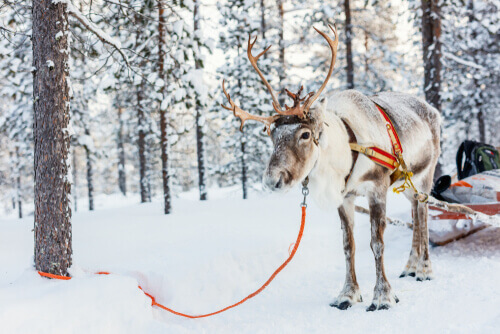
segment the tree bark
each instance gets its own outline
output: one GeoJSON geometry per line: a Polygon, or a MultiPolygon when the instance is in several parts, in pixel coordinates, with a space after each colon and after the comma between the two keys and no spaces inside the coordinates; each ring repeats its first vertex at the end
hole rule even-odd
{"type": "MultiPolygon", "coordinates": [[[[86,153],[87,175],[88,195],[89,207],[89,211],[93,211],[94,209],[94,193],[93,176],[92,155],[93,152],[86,146],[84,146],[85,151],[86,153]]],[[[85,128],[85,135],[90,136],[89,130],[85,128]]]]}
{"type": "Polygon", "coordinates": [[[77,212],[77,207],[78,209],[77,202],[78,198],[77,191],[78,181],[77,162],[76,149],[73,149],[72,169],[73,183],[73,193],[74,207],[74,211],[77,212]]]}
{"type": "MultiPolygon", "coordinates": [[[[474,75],[473,76],[474,88],[479,90],[479,96],[475,95],[474,98],[475,105],[478,111],[477,116],[479,139],[480,142],[486,143],[486,132],[484,115],[483,110],[483,105],[482,98],[483,100],[482,91],[479,87],[480,85],[478,81],[474,75]]],[[[474,0],[469,0],[467,4],[467,8],[469,11],[469,15],[468,19],[471,26],[474,26],[474,22],[476,19],[474,13],[474,0]]],[[[477,50],[472,50],[474,61],[478,64],[478,59],[477,50]]],[[[471,36],[472,40],[474,40],[477,38],[477,34],[476,29],[473,28],[471,36]]],[[[472,69],[473,72],[477,70],[472,69]]]]}
{"type": "Polygon", "coordinates": [[[70,198],[71,188],[68,178],[68,158],[70,143],[70,136],[67,128],[70,116],[69,109],[69,86],[67,80],[69,75],[68,52],[68,20],[67,5],[62,2],[55,4],[50,1],[33,1],[32,6],[33,80],[34,115],[34,157],[35,177],[34,202],[35,208],[34,217],[35,247],[34,252],[35,266],[37,270],[54,274],[68,276],[68,269],[71,265],[72,243],[70,198]],[[63,36],[56,37],[61,31],[63,36]]]}
{"type": "Polygon", "coordinates": [[[241,175],[242,189],[243,195],[243,199],[247,199],[247,176],[246,155],[244,136],[242,133],[241,138],[241,154],[242,152],[241,159],[241,169],[242,167],[241,175]]]}
{"type": "MultiPolygon", "coordinates": [[[[441,44],[440,40],[441,32],[441,26],[440,9],[438,5],[439,0],[421,0],[422,8],[422,31],[423,51],[424,73],[424,93],[427,102],[441,112],[441,71],[442,67],[441,58],[441,44]]],[[[435,171],[434,180],[441,176],[442,170],[441,163],[439,160],[435,171]]]]}
{"type": "Polygon", "coordinates": [[[122,194],[125,196],[127,191],[126,186],[126,182],[125,159],[125,155],[123,137],[123,117],[122,119],[123,108],[118,107],[118,115],[119,125],[117,137],[118,159],[118,178],[119,188],[122,194]]]}
{"type": "MultiPolygon", "coordinates": [[[[205,154],[204,147],[204,134],[203,127],[204,123],[202,115],[203,111],[199,96],[195,96],[195,103],[196,115],[195,119],[196,125],[197,158],[198,168],[198,174],[199,196],[200,200],[207,200],[206,181],[205,154]]],[[[195,39],[197,39],[196,32],[199,31],[200,27],[199,1],[195,1],[193,16],[194,24],[195,39]]],[[[198,55],[195,55],[195,69],[199,69],[203,68],[202,62],[198,55]]],[[[200,52],[199,45],[200,44],[198,40],[195,41],[198,43],[198,52],[200,52]]]]}
{"type": "Polygon", "coordinates": [[[143,106],[144,94],[143,90],[144,88],[144,82],[140,82],[142,83],[137,87],[137,109],[138,131],[138,149],[139,159],[140,187],[141,203],[148,202],[148,183],[147,172],[146,143],[145,118],[143,106]]]}
{"type": "MultiPolygon", "coordinates": [[[[14,190],[15,186],[15,181],[16,183],[15,176],[15,170],[16,166],[13,164],[11,164],[10,167],[10,175],[11,179],[10,180],[12,187],[11,197],[12,207],[13,211],[16,207],[16,198],[14,190]]],[[[9,153],[10,160],[13,161],[13,153],[11,150],[9,153]]]]}
{"type": "Polygon", "coordinates": [[[16,191],[17,195],[16,196],[18,204],[18,217],[21,219],[23,217],[22,208],[22,202],[21,181],[21,169],[19,153],[19,149],[20,148],[16,147],[16,153],[17,169],[16,174],[17,172],[17,182],[16,191]]]}
{"type": "MultiPolygon", "coordinates": [[[[279,13],[279,59],[281,66],[281,70],[279,73],[279,78],[281,87],[284,87],[285,83],[286,76],[285,75],[286,71],[285,56],[285,50],[284,27],[284,11],[283,4],[284,0],[277,0],[277,4],[279,13]]],[[[283,88],[279,98],[280,105],[284,105],[285,101],[285,97],[283,93],[285,88],[283,88]]]]}
{"type": "Polygon", "coordinates": [[[345,32],[346,38],[345,36],[346,46],[346,52],[347,68],[346,66],[347,74],[347,89],[354,89],[354,70],[353,66],[352,43],[352,28],[351,17],[350,4],[350,0],[344,0],[344,6],[346,19],[345,22],[345,32]]]}
{"type": "MultiPolygon", "coordinates": [[[[265,15],[265,5],[264,0],[260,0],[261,19],[261,30],[262,40],[265,41],[266,24],[265,15]]],[[[264,54],[263,57],[266,58],[266,54],[264,54]]]]}
{"type": "MultiPolygon", "coordinates": [[[[164,209],[164,213],[168,215],[171,211],[171,201],[168,165],[168,133],[167,135],[168,119],[167,110],[160,107],[160,119],[161,141],[162,178],[163,182],[164,209]]],[[[159,60],[158,64],[159,76],[166,84],[166,75],[164,67],[166,42],[165,41],[165,22],[164,9],[162,1],[158,1],[159,9],[158,13],[159,15],[159,44],[158,42],[159,50],[159,60]]],[[[198,1],[196,1],[194,6],[198,6],[198,1]]],[[[165,91],[163,91],[163,98],[165,98],[165,91]]],[[[165,84],[163,90],[165,90],[165,84]]]]}
{"type": "Polygon", "coordinates": [[[441,32],[441,26],[440,9],[438,5],[439,0],[422,0],[422,27],[423,49],[424,73],[424,91],[427,102],[440,111],[441,111],[441,95],[440,91],[441,85],[441,71],[442,67],[441,60],[441,44],[440,40],[441,32]]]}

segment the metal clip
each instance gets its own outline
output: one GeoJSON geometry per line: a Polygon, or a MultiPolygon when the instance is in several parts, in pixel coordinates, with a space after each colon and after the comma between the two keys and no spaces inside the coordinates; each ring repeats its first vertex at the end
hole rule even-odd
{"type": "Polygon", "coordinates": [[[299,205],[301,205],[301,207],[307,208],[306,199],[309,193],[309,190],[307,186],[309,181],[308,177],[306,177],[302,183],[302,191],[303,197],[304,195],[303,202],[299,205]]]}

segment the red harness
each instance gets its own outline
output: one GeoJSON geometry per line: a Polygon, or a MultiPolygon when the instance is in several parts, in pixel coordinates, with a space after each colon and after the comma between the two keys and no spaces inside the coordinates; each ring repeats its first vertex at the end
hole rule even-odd
{"type": "Polygon", "coordinates": [[[392,122],[383,109],[379,105],[375,103],[376,107],[380,112],[386,122],[386,128],[391,142],[392,150],[392,154],[374,146],[367,147],[357,144],[355,134],[346,122],[344,122],[350,138],[350,146],[353,153],[353,164],[350,172],[346,178],[346,184],[351,174],[357,159],[357,152],[362,153],[374,162],[392,171],[396,180],[399,176],[398,169],[399,168],[402,157],[403,150],[397,133],[392,122]]]}
{"type": "Polygon", "coordinates": [[[391,141],[393,155],[385,151],[376,147],[372,147],[373,150],[385,156],[394,162],[393,164],[389,164],[385,162],[374,157],[370,157],[373,161],[386,167],[392,170],[396,169],[399,164],[397,156],[403,153],[402,145],[401,145],[399,137],[396,131],[392,122],[383,109],[377,104],[375,104],[377,108],[386,121],[386,127],[389,137],[391,141]]]}

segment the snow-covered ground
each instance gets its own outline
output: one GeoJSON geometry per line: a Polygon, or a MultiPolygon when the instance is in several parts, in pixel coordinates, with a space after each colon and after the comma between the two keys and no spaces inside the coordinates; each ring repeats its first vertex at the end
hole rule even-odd
{"type": "MultiPolygon", "coordinates": [[[[374,259],[369,245],[370,227],[366,216],[357,215],[355,231],[357,275],[364,301],[343,312],[328,305],[342,288],[345,272],[340,224],[337,214],[320,211],[312,202],[309,206],[303,240],[294,259],[264,292],[239,307],[213,317],[195,320],[182,318],[150,306],[152,301],[137,288],[138,284],[156,297],[158,302],[181,312],[196,314],[214,311],[240,299],[259,287],[287,256],[290,243],[294,241],[300,224],[300,190],[285,195],[252,194],[251,199],[243,201],[236,190],[213,190],[209,201],[198,202],[195,193],[184,194],[174,201],[175,212],[170,216],[161,215],[161,201],[139,205],[136,198],[121,199],[115,196],[94,212],[78,212],[73,219],[73,280],[59,281],[40,278],[33,267],[33,245],[32,218],[0,220],[0,333],[330,333],[499,333],[500,325],[500,234],[498,230],[486,229],[468,238],[444,247],[432,249],[431,253],[436,280],[418,283],[412,278],[398,278],[406,262],[411,242],[411,231],[401,227],[388,226],[385,235],[385,262],[387,275],[400,301],[392,310],[373,312],[364,311],[371,301],[375,279],[374,259]],[[108,276],[91,274],[102,269],[114,273],[108,276]]],[[[404,198],[390,195],[388,215],[410,220],[408,204],[404,198]]]]}

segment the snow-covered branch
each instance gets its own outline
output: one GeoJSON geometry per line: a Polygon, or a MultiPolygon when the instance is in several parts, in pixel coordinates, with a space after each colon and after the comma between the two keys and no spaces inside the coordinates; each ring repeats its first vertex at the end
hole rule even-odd
{"type": "Polygon", "coordinates": [[[73,17],[79,21],[83,26],[91,32],[102,42],[109,45],[119,52],[128,67],[130,67],[130,65],[127,57],[123,51],[121,47],[121,43],[106,33],[90,21],[79,11],[71,4],[67,2],[68,6],[68,13],[73,17]]]}
{"type": "Polygon", "coordinates": [[[466,66],[471,67],[478,69],[484,69],[483,67],[475,63],[461,59],[457,57],[452,54],[447,52],[443,52],[443,54],[445,57],[450,59],[458,63],[466,66]]]}

